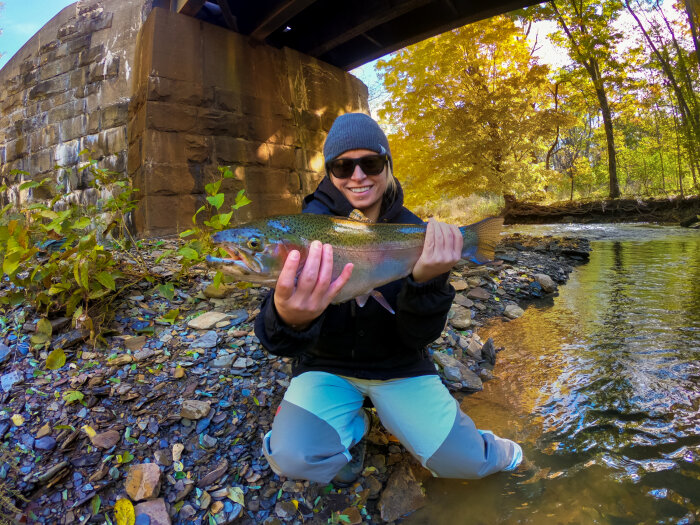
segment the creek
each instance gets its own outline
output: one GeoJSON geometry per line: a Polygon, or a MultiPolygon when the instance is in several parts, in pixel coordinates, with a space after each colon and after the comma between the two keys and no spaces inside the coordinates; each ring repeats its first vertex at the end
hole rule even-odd
{"type": "Polygon", "coordinates": [[[425,483],[429,504],[403,521],[408,524],[479,523],[585,524],[692,523],[700,519],[700,231],[676,227],[632,224],[589,225],[516,226],[509,231],[538,235],[583,236],[591,239],[591,261],[575,269],[556,297],[529,306],[521,318],[509,322],[495,321],[480,330],[481,338],[493,337],[497,346],[504,346],[495,368],[497,379],[487,382],[482,392],[463,398],[462,407],[479,427],[521,442],[529,467],[512,474],[503,473],[473,481],[431,479],[425,483]]]}

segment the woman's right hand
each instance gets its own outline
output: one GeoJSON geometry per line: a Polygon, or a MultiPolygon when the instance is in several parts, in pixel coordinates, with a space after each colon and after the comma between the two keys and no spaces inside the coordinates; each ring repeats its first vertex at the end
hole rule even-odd
{"type": "Polygon", "coordinates": [[[323,245],[320,241],[313,241],[310,246],[308,255],[301,272],[297,278],[300,261],[300,253],[296,250],[291,251],[286,260],[277,282],[274,294],[274,304],[280,318],[288,325],[297,330],[304,330],[317,318],[319,317],[348,281],[352,273],[353,265],[350,263],[346,264],[342,272],[335,280],[331,281],[333,266],[333,250],[330,244],[323,245]]]}

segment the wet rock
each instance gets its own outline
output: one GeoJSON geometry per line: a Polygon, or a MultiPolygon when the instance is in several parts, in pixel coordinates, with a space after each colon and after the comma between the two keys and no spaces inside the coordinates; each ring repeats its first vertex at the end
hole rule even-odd
{"type": "Polygon", "coordinates": [[[0,364],[2,364],[9,359],[11,353],[11,349],[7,346],[4,344],[0,343],[0,364]]]}
{"type": "Polygon", "coordinates": [[[476,360],[477,362],[482,360],[482,345],[475,339],[477,338],[473,338],[468,340],[467,348],[463,347],[469,356],[476,360]]]}
{"type": "Polygon", "coordinates": [[[123,354],[113,359],[110,360],[106,363],[110,366],[122,366],[130,363],[134,360],[133,356],[127,354],[123,354]]]}
{"type": "Polygon", "coordinates": [[[210,330],[215,327],[217,323],[229,319],[230,315],[220,312],[210,311],[190,320],[187,324],[189,328],[200,330],[210,330]]]}
{"type": "Polygon", "coordinates": [[[124,340],[125,346],[128,350],[135,351],[141,350],[146,343],[146,336],[142,335],[140,336],[126,337],[124,340]]]}
{"type": "Polygon", "coordinates": [[[173,461],[180,461],[182,454],[184,450],[184,445],[180,443],[177,443],[172,446],[172,455],[173,461]]]}
{"type": "Polygon", "coordinates": [[[458,330],[464,330],[468,328],[471,324],[471,311],[465,307],[457,305],[452,307],[449,315],[449,322],[451,326],[458,330]]]}
{"type": "Polygon", "coordinates": [[[195,515],[196,515],[196,511],[191,505],[187,504],[182,507],[178,515],[181,519],[186,520],[195,515]]]}
{"type": "Polygon", "coordinates": [[[456,294],[454,302],[457,304],[467,308],[471,308],[474,304],[474,303],[471,299],[467,298],[464,294],[459,293],[457,294],[456,294]]]}
{"type": "Polygon", "coordinates": [[[0,377],[0,386],[4,392],[10,392],[14,385],[19,384],[23,380],[22,376],[19,371],[13,371],[0,377]]]}
{"type": "Polygon", "coordinates": [[[434,361],[439,365],[441,369],[449,368],[451,374],[458,372],[459,379],[456,379],[452,381],[460,383],[465,390],[476,391],[482,390],[483,386],[481,379],[463,363],[443,352],[439,352],[435,351],[432,356],[434,361]]]}
{"type": "Polygon", "coordinates": [[[60,335],[52,341],[51,348],[63,348],[64,350],[72,347],[86,340],[90,334],[88,330],[76,329],[64,334],[60,335]]]}
{"type": "Polygon", "coordinates": [[[491,295],[488,291],[480,287],[476,287],[472,289],[467,293],[467,298],[471,299],[482,300],[486,300],[490,299],[491,295]]]}
{"type": "Polygon", "coordinates": [[[156,354],[155,350],[154,350],[150,348],[147,348],[140,350],[133,355],[134,361],[138,362],[143,361],[149,358],[154,356],[156,354]]]}
{"type": "Polygon", "coordinates": [[[105,432],[96,434],[90,438],[92,444],[96,447],[103,449],[109,449],[118,443],[121,439],[121,435],[118,431],[114,430],[110,430],[105,432]]]}
{"type": "Polygon", "coordinates": [[[378,503],[378,507],[382,519],[386,522],[393,522],[404,516],[421,508],[426,504],[426,499],[421,486],[416,479],[408,465],[404,463],[394,471],[389,480],[385,489],[382,494],[378,503]]]}
{"type": "Polygon", "coordinates": [[[199,487],[204,488],[216,482],[227,472],[228,468],[228,460],[224,457],[216,466],[216,467],[201,478],[198,484],[199,487]]]}
{"type": "Polygon", "coordinates": [[[275,506],[275,513],[279,518],[284,520],[293,518],[296,514],[297,510],[295,505],[290,501],[279,501],[275,506]]]}
{"type": "Polygon", "coordinates": [[[543,290],[547,293],[551,293],[557,290],[557,285],[548,274],[538,273],[533,275],[534,279],[540,284],[543,290]]]}
{"type": "Polygon", "coordinates": [[[197,400],[185,400],[182,404],[180,413],[180,417],[192,420],[197,420],[207,416],[211,408],[210,402],[197,400]]]}
{"type": "Polygon", "coordinates": [[[238,309],[229,313],[230,317],[230,325],[237,326],[249,319],[249,316],[247,311],[243,309],[238,309]]]}
{"type": "Polygon", "coordinates": [[[218,342],[218,335],[216,331],[209,331],[200,337],[194,340],[190,345],[191,348],[200,348],[207,349],[216,347],[218,342]]]}
{"type": "Polygon", "coordinates": [[[366,478],[363,484],[369,491],[369,499],[374,499],[378,497],[382,489],[383,485],[375,476],[371,475],[366,478]]]}
{"type": "Polygon", "coordinates": [[[163,498],[158,498],[137,504],[134,508],[135,514],[138,518],[139,515],[145,515],[149,517],[151,525],[171,525],[171,520],[163,498]]]}
{"type": "Polygon", "coordinates": [[[128,495],[134,502],[157,497],[160,490],[160,480],[161,472],[159,467],[153,463],[135,464],[130,468],[126,479],[125,488],[128,495]]]}
{"type": "Polygon", "coordinates": [[[154,457],[158,465],[167,467],[171,466],[173,462],[171,452],[169,449],[160,449],[154,452],[154,457]]]}
{"type": "MultiPolygon", "coordinates": [[[[36,439],[40,439],[50,434],[51,433],[51,429],[48,423],[45,423],[39,430],[35,436],[36,439]]],[[[0,436],[2,435],[1,433],[0,436]]]]}
{"type": "Polygon", "coordinates": [[[451,282],[451,283],[454,288],[457,292],[462,291],[468,288],[468,284],[463,279],[459,279],[457,280],[451,282]]]}
{"type": "Polygon", "coordinates": [[[504,311],[504,315],[510,319],[515,319],[520,317],[524,314],[524,310],[517,305],[513,304],[508,304],[504,311]]]}
{"type": "Polygon", "coordinates": [[[54,449],[56,445],[56,439],[50,436],[46,436],[39,439],[35,440],[34,444],[34,448],[38,450],[50,451],[54,449]]]}
{"type": "Polygon", "coordinates": [[[228,355],[220,356],[212,361],[211,366],[215,368],[230,368],[237,356],[230,354],[228,355]]]}
{"type": "Polygon", "coordinates": [[[341,511],[341,515],[345,517],[342,521],[350,525],[357,525],[362,524],[363,520],[359,510],[357,507],[352,506],[345,509],[341,511]]]}
{"type": "Polygon", "coordinates": [[[495,365],[496,361],[496,350],[494,344],[493,338],[488,338],[488,339],[481,348],[481,352],[484,359],[492,365],[495,365]]]}

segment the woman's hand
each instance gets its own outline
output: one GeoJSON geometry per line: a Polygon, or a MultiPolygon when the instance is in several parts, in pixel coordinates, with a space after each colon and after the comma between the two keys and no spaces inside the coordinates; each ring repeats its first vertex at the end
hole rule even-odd
{"type": "Polygon", "coordinates": [[[301,272],[297,279],[297,274],[300,262],[300,253],[296,250],[291,251],[286,260],[277,282],[274,294],[274,303],[279,317],[288,325],[297,330],[302,330],[308,327],[311,322],[320,316],[350,278],[352,271],[353,265],[349,262],[338,277],[331,282],[333,266],[333,250],[330,244],[323,245],[320,241],[313,241],[310,246],[308,255],[301,272]]]}
{"type": "Polygon", "coordinates": [[[461,258],[463,239],[458,227],[431,219],[428,223],[423,250],[411,273],[415,282],[425,282],[449,271],[461,258]]]}

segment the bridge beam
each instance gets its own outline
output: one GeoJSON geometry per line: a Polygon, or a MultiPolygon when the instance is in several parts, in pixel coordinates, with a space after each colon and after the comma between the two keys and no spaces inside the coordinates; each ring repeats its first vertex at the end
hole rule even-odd
{"type": "Polygon", "coordinates": [[[176,0],[175,5],[176,9],[174,10],[178,13],[194,17],[199,11],[205,3],[205,0],[176,0]]]}
{"type": "Polygon", "coordinates": [[[280,27],[317,0],[287,0],[279,5],[272,11],[257,26],[249,35],[253,38],[262,41],[280,27]]]}

